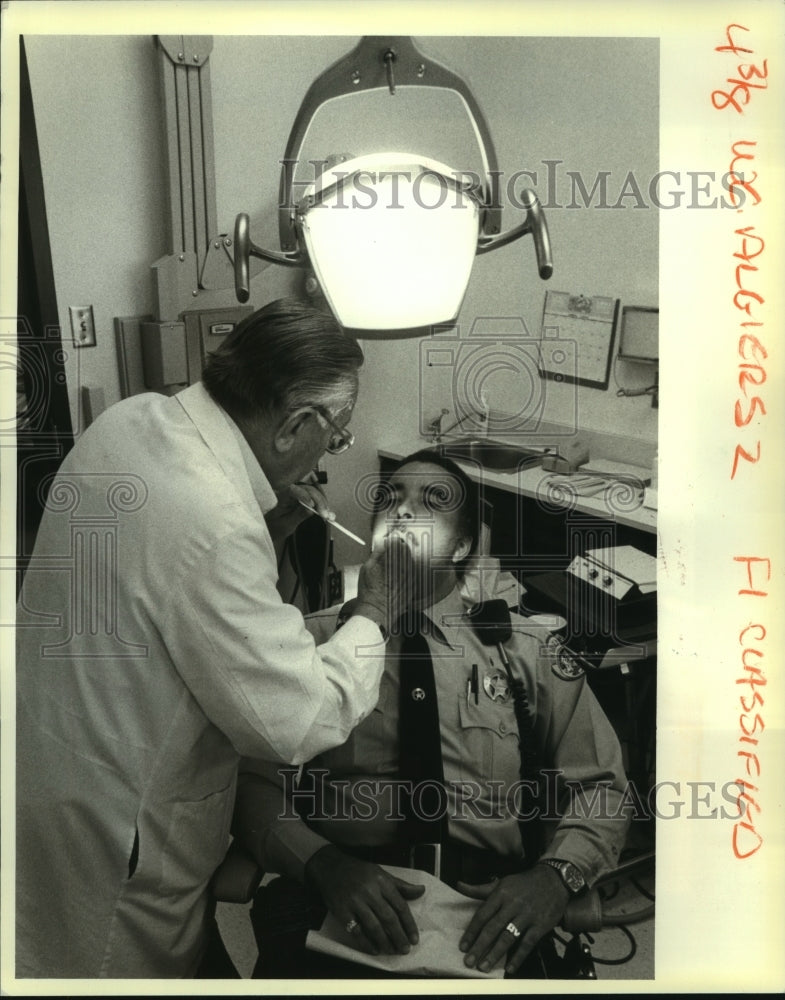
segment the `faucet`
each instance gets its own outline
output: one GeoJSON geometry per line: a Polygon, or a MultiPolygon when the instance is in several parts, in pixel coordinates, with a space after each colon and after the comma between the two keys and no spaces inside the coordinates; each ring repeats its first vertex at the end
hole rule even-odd
{"type": "Polygon", "coordinates": [[[428,426],[428,430],[431,436],[431,443],[439,443],[444,436],[471,416],[479,417],[481,421],[487,420],[487,412],[474,410],[460,417],[446,428],[442,429],[441,425],[444,418],[450,411],[446,408],[442,408],[441,413],[432,420],[428,426]]]}
{"type": "Polygon", "coordinates": [[[430,435],[431,442],[435,443],[439,442],[443,433],[441,426],[444,417],[449,413],[449,409],[445,408],[442,408],[440,413],[430,422],[427,429],[430,435]]]}

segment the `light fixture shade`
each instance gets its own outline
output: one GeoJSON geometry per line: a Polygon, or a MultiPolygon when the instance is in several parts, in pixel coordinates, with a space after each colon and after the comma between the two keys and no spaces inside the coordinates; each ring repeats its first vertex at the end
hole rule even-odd
{"type": "Polygon", "coordinates": [[[480,195],[475,186],[442,163],[410,153],[381,153],[352,159],[327,170],[307,190],[297,212],[297,227],[324,295],[338,321],[347,328],[370,331],[415,329],[455,320],[464,297],[477,247],[481,212],[480,195]]]}

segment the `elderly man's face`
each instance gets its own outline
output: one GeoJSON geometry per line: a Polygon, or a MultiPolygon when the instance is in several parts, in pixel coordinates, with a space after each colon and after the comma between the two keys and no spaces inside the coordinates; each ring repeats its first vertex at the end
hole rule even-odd
{"type": "Polygon", "coordinates": [[[464,536],[461,526],[460,510],[464,502],[464,488],[460,480],[439,465],[419,461],[406,464],[394,473],[389,482],[395,497],[389,506],[378,514],[374,523],[372,546],[377,549],[387,535],[397,535],[405,540],[417,565],[455,563],[464,558],[471,548],[471,539],[464,536]]]}
{"type": "Polygon", "coordinates": [[[315,418],[311,425],[305,428],[306,433],[302,435],[302,447],[299,453],[299,464],[292,473],[296,482],[302,480],[317,464],[331,448],[342,448],[354,437],[348,434],[348,426],[352,416],[355,403],[354,399],[332,415],[328,407],[313,407],[313,413],[315,418]]]}

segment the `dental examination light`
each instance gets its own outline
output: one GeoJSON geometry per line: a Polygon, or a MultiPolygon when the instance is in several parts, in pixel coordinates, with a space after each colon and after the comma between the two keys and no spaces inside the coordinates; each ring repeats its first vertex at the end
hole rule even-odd
{"type": "Polygon", "coordinates": [[[409,37],[368,37],[311,83],[295,118],[283,158],[279,194],[279,234],[281,251],[264,250],[251,241],[248,214],[237,215],[234,236],[234,263],[236,298],[245,304],[249,297],[249,265],[251,256],[286,266],[312,269],[337,320],[346,328],[364,332],[363,337],[420,336],[431,325],[452,322],[457,316],[466,291],[475,255],[489,252],[532,233],[540,278],[549,279],[553,270],[548,229],[538,198],[528,189],[520,194],[528,213],[523,223],[502,234],[498,165],[487,123],[464,79],[422,54],[409,37]],[[441,88],[457,92],[470,117],[482,155],[484,178],[411,152],[382,152],[346,160],[325,169],[294,203],[293,197],[294,176],[305,135],[317,110],[328,101],[348,94],[387,88],[392,96],[398,86],[441,88]]]}

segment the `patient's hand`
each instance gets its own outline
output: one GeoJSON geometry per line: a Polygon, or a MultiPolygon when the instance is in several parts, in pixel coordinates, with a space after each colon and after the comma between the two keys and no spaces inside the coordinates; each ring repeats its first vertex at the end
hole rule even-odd
{"type": "Polygon", "coordinates": [[[425,890],[425,886],[408,883],[389,874],[376,864],[358,860],[346,854],[333,845],[327,845],[315,853],[306,864],[306,879],[320,891],[325,904],[333,915],[344,925],[353,920],[359,925],[352,935],[357,939],[357,949],[384,954],[405,954],[419,939],[417,927],[406,900],[418,898],[425,890]]]}
{"type": "Polygon", "coordinates": [[[473,886],[458,882],[457,888],[466,895],[483,900],[460,939],[460,948],[467,953],[464,962],[467,967],[475,967],[484,972],[490,971],[513,947],[504,969],[509,975],[515,972],[541,938],[556,926],[563,914],[570,894],[556,871],[546,866],[536,866],[528,871],[514,874],[484,885],[473,886]],[[506,927],[510,922],[522,933],[517,939],[506,927]]]}

